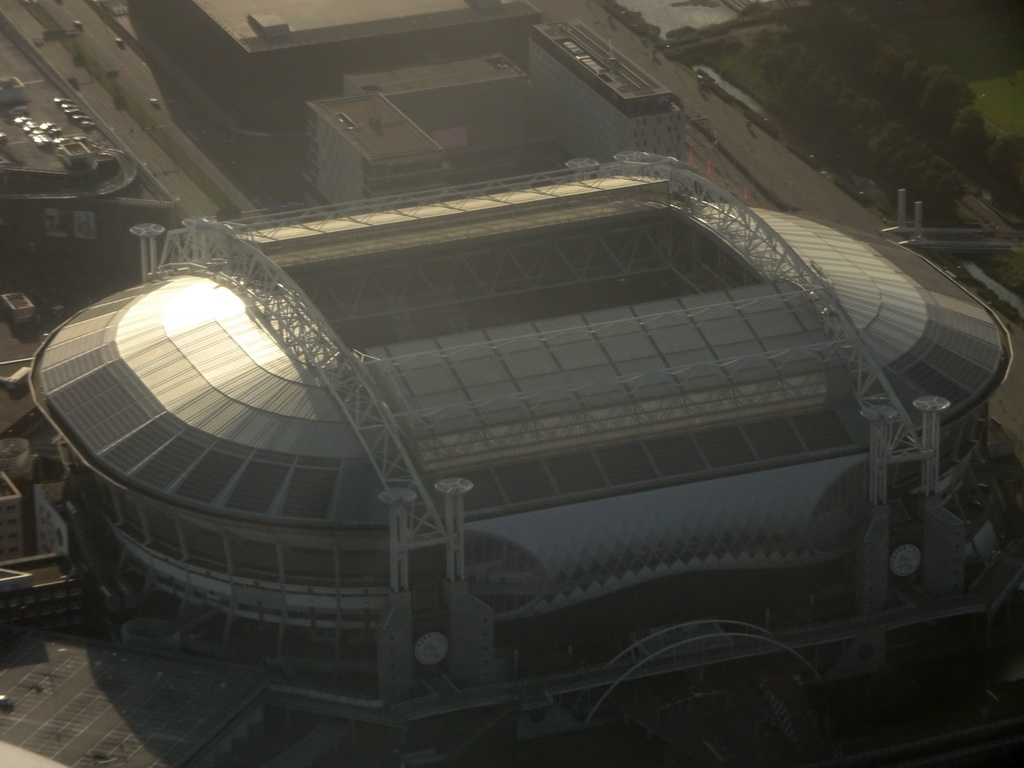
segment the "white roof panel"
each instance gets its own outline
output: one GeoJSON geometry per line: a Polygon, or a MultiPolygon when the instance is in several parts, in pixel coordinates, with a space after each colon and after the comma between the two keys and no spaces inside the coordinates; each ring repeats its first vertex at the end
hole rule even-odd
{"type": "MultiPolygon", "coordinates": [[[[194,494],[196,500],[210,501],[227,495],[232,478],[243,475],[249,462],[272,455],[300,469],[307,464],[343,475],[372,471],[361,445],[333,396],[322,386],[316,373],[290,358],[239,297],[214,281],[194,276],[183,276],[125,291],[122,300],[111,301],[75,316],[56,332],[39,359],[39,377],[49,402],[60,411],[66,428],[114,472],[120,473],[132,483],[149,484],[164,492],[194,494]],[[193,480],[188,475],[201,456],[212,468],[193,480]],[[161,465],[144,466],[149,458],[161,465]]],[[[279,505],[283,499],[322,519],[344,518],[346,508],[314,509],[303,501],[304,488],[296,486],[270,497],[252,493],[251,506],[237,506],[238,513],[281,516],[287,512],[279,505]]]]}

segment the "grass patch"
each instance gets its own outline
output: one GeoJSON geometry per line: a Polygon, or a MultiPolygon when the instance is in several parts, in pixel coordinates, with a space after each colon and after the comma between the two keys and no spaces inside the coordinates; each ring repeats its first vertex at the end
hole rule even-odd
{"type": "Polygon", "coordinates": [[[721,46],[710,57],[709,65],[713,68],[732,84],[750,94],[760,94],[759,98],[764,98],[770,91],[768,84],[764,81],[759,71],[746,47],[738,45],[721,46]]]}
{"type": "Polygon", "coordinates": [[[975,106],[989,121],[1005,131],[1014,132],[1024,132],[1024,69],[1020,69],[1010,76],[970,82],[972,88],[978,97],[975,106]]]}
{"type": "Polygon", "coordinates": [[[948,17],[910,25],[903,31],[926,58],[938,64],[946,65],[967,80],[978,97],[975,105],[989,121],[1005,131],[1024,131],[1024,48],[1021,44],[1021,32],[1024,28],[1024,7],[995,12],[978,11],[968,15],[948,17]]]}

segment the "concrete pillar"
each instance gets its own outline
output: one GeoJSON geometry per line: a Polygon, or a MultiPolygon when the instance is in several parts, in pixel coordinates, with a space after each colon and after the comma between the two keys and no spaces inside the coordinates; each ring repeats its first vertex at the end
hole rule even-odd
{"type": "Polygon", "coordinates": [[[452,679],[459,683],[475,685],[496,682],[495,645],[495,615],[493,609],[468,592],[465,581],[452,585],[449,601],[449,630],[450,646],[448,672],[452,679]]]}
{"type": "Polygon", "coordinates": [[[865,614],[881,610],[885,607],[888,595],[889,563],[890,522],[888,505],[882,505],[872,509],[871,514],[861,531],[857,544],[855,567],[856,576],[855,595],[858,613],[865,614]]]}
{"type": "Polygon", "coordinates": [[[402,700],[411,692],[414,680],[413,632],[412,621],[412,598],[409,590],[392,594],[379,622],[376,635],[378,694],[384,701],[390,702],[402,700]]]}
{"type": "Polygon", "coordinates": [[[924,524],[924,533],[921,572],[921,587],[925,593],[934,598],[952,597],[964,594],[965,578],[964,568],[966,531],[964,521],[944,508],[936,496],[923,498],[919,513],[924,524]]]}

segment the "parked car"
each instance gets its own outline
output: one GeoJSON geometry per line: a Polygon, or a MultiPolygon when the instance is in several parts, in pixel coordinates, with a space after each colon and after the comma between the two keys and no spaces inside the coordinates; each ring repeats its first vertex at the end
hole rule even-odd
{"type": "Polygon", "coordinates": [[[13,711],[15,705],[15,701],[10,697],[4,694],[0,694],[0,710],[8,712],[13,711]]]}
{"type": "Polygon", "coordinates": [[[96,128],[96,124],[92,120],[88,119],[84,119],[78,122],[79,127],[87,131],[91,131],[96,128]]]}

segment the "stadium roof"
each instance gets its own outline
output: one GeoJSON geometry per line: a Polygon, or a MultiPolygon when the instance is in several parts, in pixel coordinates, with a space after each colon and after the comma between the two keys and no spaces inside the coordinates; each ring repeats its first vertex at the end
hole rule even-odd
{"type": "Polygon", "coordinates": [[[370,349],[368,367],[388,384],[395,412],[414,436],[424,469],[483,463],[541,451],[572,448],[749,419],[770,412],[776,415],[850,403],[851,385],[838,342],[825,334],[805,291],[783,282],[630,306],[370,349]]]}
{"type": "Polygon", "coordinates": [[[951,401],[951,414],[967,409],[982,392],[1000,382],[1006,365],[1002,331],[987,309],[949,277],[921,257],[880,238],[862,235],[855,237],[796,216],[769,211],[757,212],[804,260],[819,269],[862,334],[861,338],[904,403],[923,395],[939,395],[951,401]]]}
{"type": "MultiPolygon", "coordinates": [[[[1004,331],[981,304],[926,260],[871,235],[850,234],[792,215],[753,210],[677,165],[623,164],[598,168],[589,179],[570,172],[535,181],[303,212],[230,226],[198,221],[168,239],[162,280],[120,294],[73,317],[44,346],[34,373],[57,418],[85,456],[134,485],[226,511],[303,522],[379,522],[380,508],[364,507],[385,475],[400,465],[390,447],[401,443],[409,477],[457,470],[477,483],[472,505],[478,509],[563,496],[570,485],[590,494],[628,485],[681,482],[865,452],[868,423],[857,415],[866,398],[888,397],[906,426],[918,416],[911,403],[923,394],[944,397],[953,403],[944,419],[977,407],[1005,373],[1004,331]],[[659,253],[664,236],[685,252],[699,241],[672,235],[668,222],[680,222],[744,267],[736,284],[719,281],[708,289],[677,280],[669,299],[621,301],[574,313],[550,298],[534,319],[480,324],[461,334],[417,329],[354,354],[317,307],[329,301],[331,270],[345,270],[343,283],[364,290],[357,276],[393,266],[396,253],[416,265],[424,247],[455,260],[470,245],[487,259],[467,266],[497,264],[501,239],[511,234],[528,251],[574,226],[599,239],[617,231],[624,239],[594,243],[608,258],[596,272],[616,277],[623,243],[636,243],[637,277],[652,259],[667,279],[675,253],[659,253]],[[258,299],[259,285],[287,291],[291,308],[277,318],[258,299]],[[300,272],[310,267],[312,303],[280,266],[300,272]],[[364,427],[395,439],[378,454],[364,427]],[[298,317],[311,333],[297,340],[285,338],[298,317]],[[342,359],[336,378],[322,374],[342,359]]],[[[424,286],[402,287],[385,297],[366,289],[373,312],[380,306],[389,328],[409,322],[415,301],[435,301],[424,286]]],[[[442,306],[456,315],[467,290],[489,305],[493,295],[479,273],[442,306]]],[[[454,260],[436,271],[450,288],[454,260]]],[[[509,270],[511,285],[528,285],[521,271],[509,270]]],[[[583,249],[577,255],[589,263],[598,258],[583,249]]]]}
{"type": "Polygon", "coordinates": [[[51,341],[40,375],[49,401],[69,432],[91,448],[93,461],[154,491],[186,497],[193,503],[212,504],[229,511],[314,520],[351,516],[340,482],[357,483],[366,470],[366,455],[328,391],[321,387],[315,373],[289,356],[237,294],[205,277],[185,276],[119,293],[75,316],[51,341]]]}

